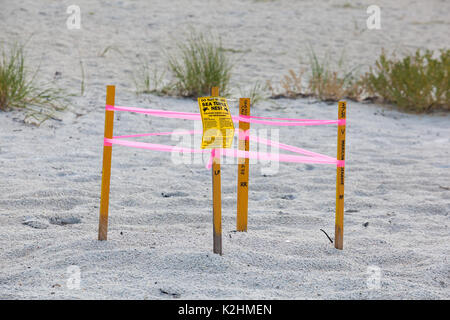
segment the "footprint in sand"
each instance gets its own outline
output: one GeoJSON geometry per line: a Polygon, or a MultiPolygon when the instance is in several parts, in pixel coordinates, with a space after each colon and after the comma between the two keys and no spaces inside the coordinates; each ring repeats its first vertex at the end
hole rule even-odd
{"type": "Polygon", "coordinates": [[[44,229],[48,228],[48,224],[47,224],[36,219],[31,217],[26,217],[22,223],[23,224],[36,229],[44,229]]]}
{"type": "Polygon", "coordinates": [[[81,219],[80,218],[72,217],[51,217],[48,221],[52,224],[63,226],[64,225],[72,224],[76,224],[81,223],[81,219]]]}
{"type": "Polygon", "coordinates": [[[184,197],[188,195],[187,193],[176,191],[178,192],[161,192],[161,195],[166,198],[171,197],[184,197]]]}

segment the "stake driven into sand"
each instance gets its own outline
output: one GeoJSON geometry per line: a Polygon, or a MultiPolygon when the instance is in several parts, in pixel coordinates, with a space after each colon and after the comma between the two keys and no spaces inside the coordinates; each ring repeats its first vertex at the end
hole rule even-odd
{"type": "MultiPolygon", "coordinates": [[[[99,220],[98,240],[107,240],[108,220],[109,199],[110,187],[111,164],[112,152],[112,143],[104,143],[103,150],[102,182],[101,189],[100,215],[99,220]]],[[[113,135],[114,110],[105,109],[105,121],[104,138],[112,139],[113,135]]],[[[106,99],[106,105],[110,105],[114,106],[115,102],[115,86],[110,85],[107,86],[106,99]]]]}
{"type": "MultiPolygon", "coordinates": [[[[221,174],[220,157],[217,149],[212,149],[212,188],[213,210],[213,252],[222,255],[222,237],[221,214],[221,174]]],[[[215,97],[219,96],[219,87],[212,87],[211,92],[211,96],[215,97]]]]}
{"type": "MultiPolygon", "coordinates": [[[[343,248],[344,190],[346,102],[339,101],[339,120],[298,119],[250,116],[250,99],[241,97],[239,116],[232,116],[233,122],[239,121],[239,150],[223,148],[209,150],[131,141],[123,138],[169,135],[174,132],[162,132],[113,136],[114,110],[147,114],[158,117],[192,120],[201,120],[200,114],[196,113],[149,109],[131,107],[115,106],[115,86],[107,86],[105,113],[105,122],[101,197],[98,240],[107,240],[109,192],[110,186],[112,144],[116,144],[131,147],[166,152],[207,153],[211,154],[207,167],[212,169],[213,231],[213,252],[222,255],[221,195],[221,175],[220,160],[221,156],[238,158],[238,197],[236,230],[241,231],[247,231],[249,159],[276,161],[292,163],[332,164],[337,166],[336,202],[335,246],[338,250],[343,248]],[[255,136],[249,133],[250,122],[260,124],[279,126],[310,126],[334,124],[338,124],[337,159],[326,155],[255,136]],[[270,153],[249,151],[249,144],[250,140],[280,149],[300,154],[303,156],[281,153],[270,153]]],[[[212,87],[211,94],[215,97],[219,97],[219,87],[212,87]]],[[[195,130],[187,130],[176,134],[192,134],[199,133],[195,130]]]]}
{"type": "MultiPolygon", "coordinates": [[[[338,125],[337,148],[337,159],[341,161],[341,162],[337,164],[336,194],[336,198],[335,235],[335,248],[343,250],[343,238],[344,216],[344,193],[345,155],[345,138],[346,124],[342,124],[338,125]]],[[[338,119],[341,120],[346,119],[346,101],[338,101],[338,119]]]]}
{"type": "MultiPolygon", "coordinates": [[[[236,227],[237,231],[247,231],[248,211],[248,194],[249,172],[249,158],[240,158],[238,160],[238,173],[237,196],[237,223],[236,227]]],[[[249,138],[248,134],[250,127],[250,123],[248,122],[239,121],[239,150],[249,151],[249,138]]],[[[250,116],[250,98],[240,98],[239,103],[239,112],[240,116],[250,116]]]]}

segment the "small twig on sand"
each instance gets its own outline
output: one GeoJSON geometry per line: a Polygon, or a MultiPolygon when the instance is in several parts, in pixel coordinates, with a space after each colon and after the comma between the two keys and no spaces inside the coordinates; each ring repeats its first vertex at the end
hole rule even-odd
{"type": "Polygon", "coordinates": [[[161,288],[159,289],[162,294],[170,295],[171,296],[175,298],[179,298],[180,296],[180,294],[179,293],[175,293],[169,292],[161,288]]]}
{"type": "Polygon", "coordinates": [[[333,242],[333,241],[326,232],[322,229],[320,229],[327,237],[330,241],[332,244],[333,242]]]}

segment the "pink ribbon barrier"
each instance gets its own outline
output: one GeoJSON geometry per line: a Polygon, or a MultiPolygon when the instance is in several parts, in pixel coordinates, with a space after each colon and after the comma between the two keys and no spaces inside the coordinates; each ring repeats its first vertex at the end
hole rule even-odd
{"type": "Polygon", "coordinates": [[[175,146],[166,145],[149,143],[140,142],[125,140],[117,139],[113,138],[113,139],[104,138],[105,143],[121,145],[131,147],[144,149],[160,151],[165,152],[175,152],[198,153],[209,153],[212,151],[208,149],[194,149],[175,146]]]}
{"type": "Polygon", "coordinates": [[[112,137],[118,139],[127,138],[131,138],[149,136],[173,135],[178,135],[197,134],[201,134],[204,132],[201,130],[192,130],[188,131],[180,131],[166,132],[150,133],[140,134],[126,135],[118,136],[114,136],[112,137]]]}
{"type": "Polygon", "coordinates": [[[283,126],[309,126],[313,125],[336,124],[341,124],[339,125],[345,124],[345,120],[344,119],[340,120],[304,120],[297,122],[291,121],[283,122],[275,121],[259,120],[251,118],[247,118],[246,116],[240,116],[236,117],[232,117],[234,121],[239,121],[251,123],[255,123],[268,125],[283,126]]]}
{"type": "MultiPolygon", "coordinates": [[[[249,130],[241,132],[239,132],[239,140],[247,139],[273,147],[309,156],[307,157],[294,155],[237,150],[233,149],[195,149],[166,145],[131,141],[120,139],[150,136],[157,136],[177,134],[203,134],[202,130],[188,130],[184,131],[165,132],[138,134],[115,136],[112,139],[104,138],[104,146],[110,146],[113,144],[137,148],[166,152],[201,153],[212,153],[206,167],[211,168],[214,157],[221,156],[264,160],[297,163],[334,164],[340,167],[345,167],[345,161],[336,159],[328,156],[286,144],[276,142],[249,134],[249,130]]],[[[234,122],[242,121],[244,122],[283,126],[299,126],[314,125],[331,124],[346,125],[345,119],[337,120],[294,119],[290,118],[263,117],[250,116],[231,116],[234,122]],[[286,122],[274,121],[266,121],[269,120],[280,120],[286,122]]],[[[200,113],[181,112],[142,108],[116,106],[106,105],[105,110],[124,111],[146,114],[159,117],[172,118],[190,120],[201,120],[200,113]]]]}
{"type": "MultiPolygon", "coordinates": [[[[346,119],[332,120],[326,120],[306,119],[286,118],[268,117],[254,116],[250,116],[240,115],[241,121],[245,121],[241,119],[258,119],[277,120],[291,121],[310,122],[318,122],[318,124],[330,124],[328,121],[333,121],[331,122],[336,123],[339,125],[345,125],[346,123],[346,119]],[[323,123],[323,121],[327,121],[327,122],[328,123],[323,123]]],[[[269,122],[272,124],[275,122],[269,122]]]]}
{"type": "MultiPolygon", "coordinates": [[[[249,130],[239,133],[239,139],[242,139],[241,135],[242,136],[253,141],[267,145],[277,148],[289,151],[296,153],[307,155],[314,157],[334,160],[334,158],[307,150],[297,147],[281,143],[275,142],[271,140],[255,136],[249,134],[249,130]]],[[[200,130],[187,130],[189,131],[184,131],[164,132],[154,133],[138,134],[130,135],[114,136],[113,139],[118,139],[139,137],[148,136],[175,135],[184,135],[201,134],[204,132],[200,130]]]]}
{"type": "MultiPolygon", "coordinates": [[[[334,124],[345,125],[345,119],[337,120],[322,120],[300,119],[277,118],[248,116],[231,116],[234,122],[242,121],[245,122],[281,126],[304,126],[315,125],[334,124]],[[275,121],[259,120],[257,119],[263,119],[286,120],[286,122],[275,121]]],[[[188,120],[201,120],[200,113],[180,112],[170,111],[153,109],[130,107],[116,106],[106,105],[104,109],[114,111],[125,111],[146,114],[148,114],[159,117],[183,119],[188,120]]]]}
{"type": "Polygon", "coordinates": [[[250,140],[254,141],[258,143],[262,143],[277,148],[297,153],[311,156],[317,158],[321,158],[331,160],[337,160],[333,158],[325,155],[324,155],[307,150],[297,147],[289,145],[276,142],[266,139],[251,135],[249,135],[250,140]]]}
{"type": "Polygon", "coordinates": [[[174,118],[190,120],[201,120],[201,116],[197,113],[179,112],[162,110],[142,108],[116,106],[106,105],[106,110],[115,111],[125,111],[137,113],[148,114],[159,117],[174,118]]]}
{"type": "Polygon", "coordinates": [[[332,158],[307,157],[301,156],[282,154],[249,151],[245,151],[233,149],[196,149],[165,145],[139,142],[118,139],[113,138],[113,139],[104,138],[104,144],[114,144],[131,147],[166,152],[200,153],[212,153],[207,165],[208,170],[212,164],[212,160],[214,156],[218,157],[222,155],[228,157],[233,157],[255,159],[271,161],[275,161],[297,163],[331,164],[336,164],[334,165],[342,164],[342,162],[332,158]],[[214,155],[214,152],[219,153],[219,155],[214,155]]]}

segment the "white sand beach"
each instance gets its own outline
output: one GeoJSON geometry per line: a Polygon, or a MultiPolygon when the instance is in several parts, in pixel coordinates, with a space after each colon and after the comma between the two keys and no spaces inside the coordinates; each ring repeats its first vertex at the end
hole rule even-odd
{"type": "MultiPolygon", "coordinates": [[[[290,70],[307,64],[308,43],[322,56],[327,52],[337,59],[344,53],[348,66],[369,70],[383,49],[401,55],[418,49],[450,48],[449,25],[450,1],[376,1],[381,8],[381,30],[366,29],[368,1],[357,1],[346,7],[344,1],[236,1],[98,1],[0,1],[0,43],[25,42],[29,66],[39,66],[42,81],[53,81],[69,91],[69,109],[60,115],[62,121],[48,120],[39,127],[23,124],[23,112],[0,112],[0,299],[450,299],[449,230],[450,194],[450,115],[441,113],[419,115],[402,113],[389,106],[348,101],[347,114],[344,250],[336,250],[320,228],[334,238],[336,168],[331,165],[257,163],[250,166],[248,232],[236,232],[236,195],[237,165],[230,163],[222,165],[223,256],[212,254],[212,221],[211,172],[202,164],[175,164],[167,153],[113,146],[108,241],[97,241],[100,196],[106,85],[116,85],[116,105],[191,112],[199,112],[196,100],[135,93],[132,76],[142,56],[163,71],[166,51],[171,51],[190,27],[219,34],[235,62],[232,76],[233,98],[239,98],[239,88],[246,88],[258,81],[278,81],[290,70]],[[74,4],[81,8],[81,30],[66,29],[67,7],[74,4]],[[67,286],[73,265],[80,271],[80,287],[67,286]],[[84,92],[81,96],[81,60],[85,75],[84,92]],[[373,283],[373,269],[380,278],[373,283]],[[109,45],[114,49],[100,54],[109,45]]],[[[337,106],[312,99],[265,100],[251,109],[252,115],[291,118],[337,119],[337,106]]],[[[267,134],[278,134],[281,142],[329,155],[336,156],[336,125],[307,127],[278,127],[267,134]]],[[[158,118],[133,113],[115,112],[115,135],[193,129],[194,121],[158,118]]],[[[148,137],[135,140],[175,145],[181,142],[170,137],[148,137]]],[[[239,113],[236,100],[229,101],[233,114],[239,113]]],[[[252,124],[252,129],[265,129],[262,125],[252,124]]]]}

